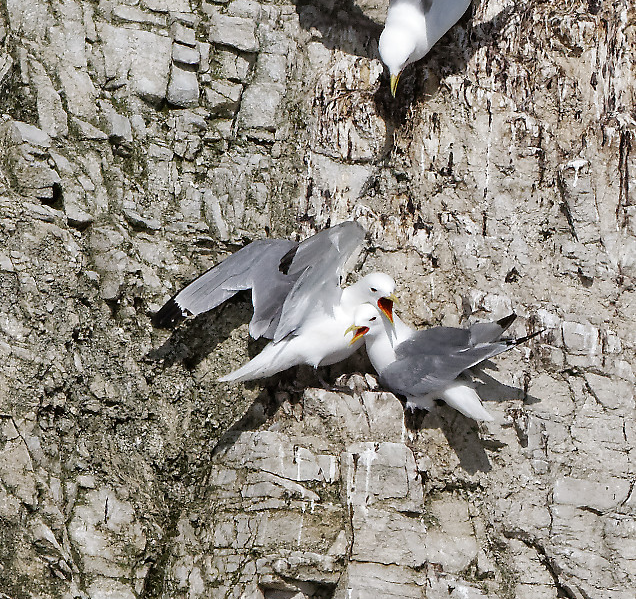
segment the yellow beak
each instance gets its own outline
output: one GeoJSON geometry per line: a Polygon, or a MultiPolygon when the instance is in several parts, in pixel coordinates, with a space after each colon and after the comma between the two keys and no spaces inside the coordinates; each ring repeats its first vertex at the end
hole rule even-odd
{"type": "Polygon", "coordinates": [[[353,345],[357,341],[363,337],[369,330],[369,328],[365,326],[359,327],[353,324],[344,332],[345,337],[349,332],[354,332],[354,336],[348,345],[353,345]]]}
{"type": "Polygon", "coordinates": [[[401,72],[396,75],[391,74],[390,79],[390,87],[393,98],[395,98],[398,84],[400,78],[401,72]]]}

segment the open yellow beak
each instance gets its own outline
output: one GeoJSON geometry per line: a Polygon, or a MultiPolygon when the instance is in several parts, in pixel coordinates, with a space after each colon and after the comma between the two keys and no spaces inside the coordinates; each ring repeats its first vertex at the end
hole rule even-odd
{"type": "Polygon", "coordinates": [[[400,78],[401,72],[396,75],[391,74],[390,79],[390,87],[393,98],[395,98],[398,84],[400,78]]]}
{"type": "Polygon", "coordinates": [[[393,294],[389,295],[391,296],[380,298],[377,302],[378,307],[391,323],[392,325],[394,322],[392,310],[393,310],[393,305],[398,303],[397,297],[393,294]]]}
{"type": "Polygon", "coordinates": [[[363,337],[369,330],[367,326],[358,327],[354,324],[347,329],[344,334],[346,336],[349,332],[354,332],[353,338],[348,345],[353,345],[357,341],[363,337]]]}

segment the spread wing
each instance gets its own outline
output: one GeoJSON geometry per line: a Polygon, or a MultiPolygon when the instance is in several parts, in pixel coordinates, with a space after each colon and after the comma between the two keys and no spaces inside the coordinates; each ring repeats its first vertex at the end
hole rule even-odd
{"type": "Polygon", "coordinates": [[[187,316],[195,316],[218,306],[241,290],[251,289],[254,313],[250,323],[250,333],[255,339],[263,336],[277,341],[298,329],[310,314],[331,313],[341,294],[340,276],[347,260],[364,239],[364,229],[355,222],[346,222],[320,232],[299,244],[288,240],[259,240],[251,243],[204,273],[173,296],[157,313],[154,319],[157,326],[171,326],[187,316]]]}
{"type": "Polygon", "coordinates": [[[250,326],[250,333],[256,338],[265,335],[273,322],[278,323],[281,307],[299,275],[291,277],[279,268],[281,260],[299,244],[285,240],[258,240],[241,249],[204,273],[181,290],[166,303],[155,315],[155,323],[159,326],[171,326],[186,316],[200,314],[216,307],[242,290],[252,289],[254,313],[250,326]]]}
{"type": "Polygon", "coordinates": [[[299,275],[287,297],[284,302],[279,323],[273,338],[275,342],[298,330],[309,317],[320,313],[333,314],[334,306],[339,303],[341,294],[340,279],[346,262],[363,242],[365,234],[363,227],[354,222],[346,222],[320,232],[299,244],[290,263],[289,272],[290,276],[299,275]]]}

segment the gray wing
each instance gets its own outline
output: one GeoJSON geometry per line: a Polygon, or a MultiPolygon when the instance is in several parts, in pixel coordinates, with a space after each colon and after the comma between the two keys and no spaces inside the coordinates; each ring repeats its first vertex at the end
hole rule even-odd
{"type": "Polygon", "coordinates": [[[513,313],[495,322],[483,323],[476,323],[470,327],[472,345],[491,342],[498,340],[505,330],[509,328],[516,318],[516,314],[513,313]]]}
{"type": "Polygon", "coordinates": [[[419,331],[396,348],[396,357],[401,358],[407,358],[413,355],[448,355],[475,347],[481,344],[490,343],[499,339],[503,333],[512,323],[517,316],[513,313],[495,322],[477,323],[466,329],[451,327],[436,327],[419,331]]]}
{"type": "Polygon", "coordinates": [[[187,315],[197,315],[215,308],[241,290],[252,289],[254,313],[250,326],[250,334],[256,338],[265,335],[273,321],[277,324],[283,302],[300,274],[292,278],[279,266],[284,257],[299,244],[286,240],[259,240],[251,243],[204,273],[181,290],[166,303],[155,315],[155,323],[159,326],[171,326],[187,315]]]}
{"type": "MultiPolygon", "coordinates": [[[[382,383],[395,392],[405,395],[417,396],[426,394],[440,388],[456,379],[463,371],[503,352],[515,345],[515,341],[487,342],[472,343],[473,328],[459,329],[448,327],[436,327],[436,328],[420,331],[396,348],[396,360],[381,373],[380,379],[382,383]]],[[[478,335],[493,333],[493,328],[477,327],[478,335]]],[[[503,331],[499,325],[499,335],[503,331]]]]}
{"type": "Polygon", "coordinates": [[[289,268],[289,275],[300,274],[284,303],[279,323],[273,338],[275,342],[294,332],[313,314],[319,311],[332,315],[334,307],[340,300],[341,293],[340,278],[346,262],[362,243],[365,235],[364,229],[357,223],[349,221],[320,232],[299,244],[289,268]]]}

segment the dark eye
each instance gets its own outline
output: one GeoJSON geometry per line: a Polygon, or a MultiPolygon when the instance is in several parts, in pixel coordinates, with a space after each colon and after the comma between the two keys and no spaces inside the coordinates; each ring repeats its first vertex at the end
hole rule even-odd
{"type": "Polygon", "coordinates": [[[374,293],[377,292],[377,289],[372,287],[371,286],[370,291],[374,293]]]}
{"type": "Polygon", "coordinates": [[[371,320],[369,321],[375,321],[377,317],[373,317],[369,319],[371,320]]]}

